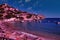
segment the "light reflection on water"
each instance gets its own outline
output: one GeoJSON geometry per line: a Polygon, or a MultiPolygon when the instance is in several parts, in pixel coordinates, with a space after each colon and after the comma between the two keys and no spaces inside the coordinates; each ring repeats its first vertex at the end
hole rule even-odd
{"type": "Polygon", "coordinates": [[[44,32],[54,34],[60,35],[60,25],[59,25],[52,23],[45,23],[33,22],[26,22],[20,23],[22,22],[16,22],[15,25],[17,27],[24,30],[35,31],[40,32],[44,32]]]}

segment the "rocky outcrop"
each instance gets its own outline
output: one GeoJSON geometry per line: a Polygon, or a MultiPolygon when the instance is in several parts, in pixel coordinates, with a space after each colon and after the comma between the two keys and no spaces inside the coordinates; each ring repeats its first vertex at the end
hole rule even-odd
{"type": "Polygon", "coordinates": [[[31,21],[40,20],[44,19],[44,16],[42,15],[37,15],[26,12],[24,12],[15,8],[12,7],[6,4],[2,4],[1,6],[0,4],[0,20],[2,20],[7,19],[4,21],[9,20],[12,18],[14,18],[11,20],[15,20],[16,22],[16,20],[21,21],[31,21]]]}

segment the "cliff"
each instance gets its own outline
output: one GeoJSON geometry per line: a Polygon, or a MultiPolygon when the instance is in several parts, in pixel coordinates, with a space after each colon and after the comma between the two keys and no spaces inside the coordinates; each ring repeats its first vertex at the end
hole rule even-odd
{"type": "Polygon", "coordinates": [[[10,22],[10,19],[14,20],[17,21],[15,20],[22,21],[31,21],[40,20],[44,19],[44,16],[42,15],[37,15],[30,13],[19,10],[6,4],[2,4],[1,6],[0,4],[0,20],[8,19],[10,22]]]}

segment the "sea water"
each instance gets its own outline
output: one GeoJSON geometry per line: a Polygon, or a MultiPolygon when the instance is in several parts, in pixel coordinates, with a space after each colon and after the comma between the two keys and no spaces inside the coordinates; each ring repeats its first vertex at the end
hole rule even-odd
{"type": "Polygon", "coordinates": [[[60,24],[50,23],[46,23],[34,22],[22,22],[24,23],[20,22],[16,22],[15,25],[17,27],[22,30],[34,31],[32,32],[36,31],[37,32],[43,32],[53,34],[60,35],[60,24]]]}

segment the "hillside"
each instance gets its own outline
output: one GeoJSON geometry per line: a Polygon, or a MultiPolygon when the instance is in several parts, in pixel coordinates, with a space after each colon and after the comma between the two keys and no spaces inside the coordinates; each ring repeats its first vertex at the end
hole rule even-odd
{"type": "Polygon", "coordinates": [[[22,11],[10,6],[7,4],[1,4],[0,7],[0,20],[9,19],[14,18],[14,20],[24,21],[28,20],[27,21],[37,20],[41,20],[45,18],[44,17],[43,15],[38,15],[26,12],[22,11]]]}

